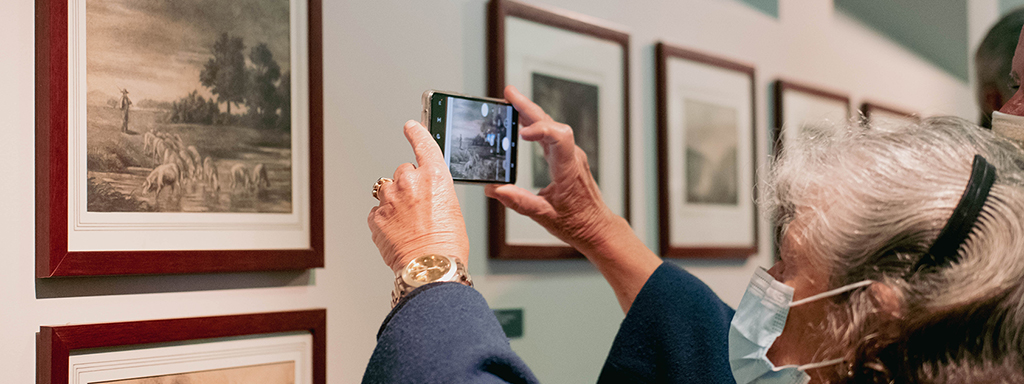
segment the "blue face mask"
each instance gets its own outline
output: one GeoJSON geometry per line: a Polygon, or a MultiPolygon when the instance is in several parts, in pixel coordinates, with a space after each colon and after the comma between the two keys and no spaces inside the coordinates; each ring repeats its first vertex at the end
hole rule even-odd
{"type": "Polygon", "coordinates": [[[790,308],[871,284],[873,281],[863,281],[819,294],[794,302],[792,301],[794,289],[776,280],[760,267],[753,276],[732,320],[729,335],[729,359],[733,374],[737,384],[806,384],[810,379],[805,370],[842,363],[843,359],[836,359],[810,364],[777,367],[765,356],[776,338],[782,333],[790,308]]]}

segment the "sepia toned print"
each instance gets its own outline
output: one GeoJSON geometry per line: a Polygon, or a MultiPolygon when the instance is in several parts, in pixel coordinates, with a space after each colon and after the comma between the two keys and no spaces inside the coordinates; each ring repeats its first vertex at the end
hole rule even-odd
{"type": "Polygon", "coordinates": [[[90,384],[295,384],[295,363],[291,361],[278,363],[205,371],[184,373],[134,379],[100,382],[90,384]]]}
{"type": "Polygon", "coordinates": [[[292,179],[291,90],[289,0],[229,0],[212,2],[203,0],[89,0],[86,4],[86,142],[88,197],[88,212],[237,212],[292,213],[292,179]]]}
{"type": "Polygon", "coordinates": [[[733,108],[690,99],[685,99],[686,175],[686,203],[698,204],[738,205],[738,130],[737,111],[733,108]]]}
{"type": "MultiPolygon", "coordinates": [[[[555,121],[569,125],[573,130],[576,144],[583,149],[587,156],[589,166],[595,180],[599,183],[599,139],[598,86],[567,80],[534,72],[532,77],[533,101],[546,111],[555,121]]],[[[543,188],[551,182],[547,163],[543,157],[543,151],[539,144],[534,143],[532,164],[533,188],[543,188]]]]}

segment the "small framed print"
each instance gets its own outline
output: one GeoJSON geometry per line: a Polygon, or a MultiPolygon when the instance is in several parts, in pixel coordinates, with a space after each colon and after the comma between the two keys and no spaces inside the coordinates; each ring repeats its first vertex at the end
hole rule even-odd
{"type": "Polygon", "coordinates": [[[37,340],[37,384],[68,384],[231,383],[256,382],[270,384],[326,384],[326,311],[322,309],[301,311],[99,324],[52,326],[41,326],[37,340]]]}
{"type": "MultiPolygon", "coordinates": [[[[554,119],[573,128],[576,144],[586,152],[590,168],[605,201],[614,213],[629,219],[629,83],[629,35],[585,16],[529,5],[511,0],[492,0],[489,9],[488,63],[489,71],[489,92],[491,96],[502,97],[505,85],[513,85],[539,105],[554,119]]],[[[583,257],[579,253],[527,217],[508,210],[493,198],[488,207],[490,226],[490,257],[504,259],[553,259],[583,257]]],[[[520,141],[517,185],[535,193],[550,183],[549,171],[541,149],[536,143],[520,141]]]]}
{"type": "Polygon", "coordinates": [[[125,0],[40,0],[36,2],[36,209],[37,277],[226,272],[305,269],[323,267],[321,0],[229,0],[214,2],[145,2],[125,0]]]}
{"type": "Polygon", "coordinates": [[[869,126],[914,123],[920,122],[920,116],[916,114],[904,111],[904,110],[868,101],[862,103],[860,110],[863,115],[865,123],[869,126]]]}
{"type": "Polygon", "coordinates": [[[775,97],[775,116],[773,134],[773,152],[777,155],[783,146],[795,145],[802,132],[808,129],[818,129],[823,127],[822,122],[830,122],[839,127],[848,124],[851,114],[849,97],[843,94],[818,87],[811,86],[785,80],[777,80],[774,85],[775,97]]]}
{"type": "Polygon", "coordinates": [[[754,203],[756,186],[755,175],[756,161],[755,70],[752,66],[659,42],[656,47],[656,64],[658,132],[658,189],[661,256],[668,257],[743,258],[756,253],[758,249],[757,210],[754,203]]]}

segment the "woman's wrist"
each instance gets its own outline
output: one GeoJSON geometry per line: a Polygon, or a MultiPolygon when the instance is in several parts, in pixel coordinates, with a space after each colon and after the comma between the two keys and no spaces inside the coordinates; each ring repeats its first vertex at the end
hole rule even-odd
{"type": "Polygon", "coordinates": [[[431,248],[408,253],[397,260],[394,264],[390,266],[393,271],[398,274],[410,263],[417,258],[426,255],[443,255],[452,257],[457,259],[464,265],[468,265],[468,253],[452,248],[431,248]]]}
{"type": "Polygon", "coordinates": [[[601,207],[601,209],[595,209],[594,213],[580,221],[587,223],[585,227],[579,228],[577,235],[573,238],[571,245],[580,252],[589,257],[593,255],[601,254],[611,249],[612,244],[614,244],[623,233],[627,233],[632,234],[632,230],[626,220],[610,211],[607,207],[601,207]]]}
{"type": "Polygon", "coordinates": [[[417,257],[412,260],[396,274],[395,287],[392,293],[392,308],[405,296],[417,288],[435,282],[456,282],[472,287],[473,282],[464,263],[458,257],[438,254],[430,254],[417,257]]]}

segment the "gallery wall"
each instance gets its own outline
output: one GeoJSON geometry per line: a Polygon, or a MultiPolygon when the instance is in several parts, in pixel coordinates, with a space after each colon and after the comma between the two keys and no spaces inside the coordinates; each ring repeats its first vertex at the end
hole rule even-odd
{"type": "MultiPolygon", "coordinates": [[[[320,307],[328,309],[328,382],[357,383],[374,346],[377,329],[388,311],[393,275],[381,261],[365,223],[369,209],[377,202],[369,195],[373,181],[414,158],[400,130],[405,120],[418,118],[420,95],[427,88],[478,94],[486,93],[486,0],[374,1],[325,0],[323,8],[324,162],[326,269],[293,272],[82,278],[44,280],[34,279],[34,38],[34,0],[10,0],[0,5],[0,83],[4,87],[0,101],[0,302],[0,362],[6,383],[31,383],[35,374],[35,335],[40,325],[110,322],[286,310],[320,307]]],[[[756,106],[759,162],[764,166],[769,132],[769,84],[779,76],[850,94],[854,106],[869,100],[931,115],[949,114],[971,119],[977,117],[970,86],[888,40],[858,22],[835,11],[830,2],[780,0],[777,19],[737,1],[708,0],[666,1],[650,0],[545,0],[544,4],[600,19],[631,34],[630,74],[633,227],[651,248],[657,245],[654,44],[659,40],[752,64],[757,68],[756,106]]],[[[523,308],[525,316],[524,337],[510,342],[543,382],[555,383],[593,383],[623,315],[601,275],[585,261],[491,261],[487,259],[486,199],[480,186],[458,186],[457,190],[471,239],[470,269],[478,288],[494,308],[523,308]]],[[[760,253],[742,262],[674,260],[703,279],[727,302],[736,305],[754,268],[770,265],[768,225],[761,222],[760,253]]],[[[997,15],[996,0],[970,3],[971,47],[997,15]]]]}

